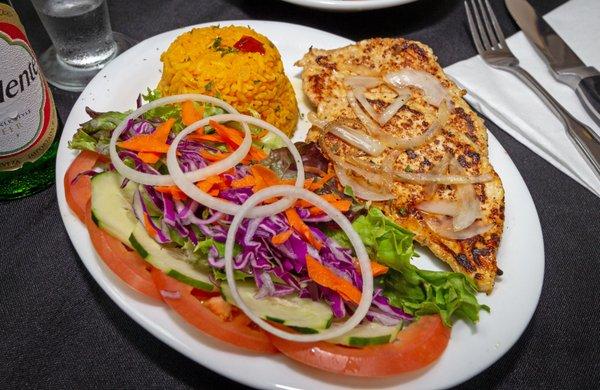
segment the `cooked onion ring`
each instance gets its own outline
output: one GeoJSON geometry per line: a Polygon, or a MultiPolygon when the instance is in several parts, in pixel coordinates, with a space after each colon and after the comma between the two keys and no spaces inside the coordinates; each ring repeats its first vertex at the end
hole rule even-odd
{"type": "Polygon", "coordinates": [[[456,240],[462,240],[474,237],[483,234],[492,228],[495,224],[486,224],[481,221],[477,221],[465,229],[458,231],[454,231],[453,222],[453,218],[447,217],[440,217],[426,216],[425,221],[429,228],[435,233],[446,238],[456,240]]]}
{"type": "Polygon", "coordinates": [[[450,95],[438,79],[433,75],[427,72],[413,69],[406,68],[395,72],[389,73],[384,76],[384,80],[389,84],[396,87],[403,87],[408,85],[416,87],[422,90],[424,95],[424,99],[429,103],[435,106],[439,107],[445,99],[447,104],[451,103],[450,95]]]}
{"type": "Polygon", "coordinates": [[[375,135],[379,133],[381,129],[362,109],[359,104],[356,97],[352,91],[348,91],[346,96],[349,104],[354,113],[362,124],[366,127],[367,131],[372,135],[375,135]]]}
{"type": "Polygon", "coordinates": [[[327,132],[331,133],[351,145],[367,153],[372,156],[378,156],[385,150],[385,146],[377,140],[359,130],[354,129],[345,125],[333,121],[326,125],[324,129],[327,132]]]}
{"type": "Polygon", "coordinates": [[[352,189],[355,196],[361,199],[373,201],[384,201],[394,199],[395,197],[391,192],[387,194],[377,192],[363,185],[357,181],[347,174],[346,170],[338,165],[339,164],[334,164],[334,168],[339,181],[343,186],[350,186],[352,189]]]}
{"type": "Polygon", "coordinates": [[[439,132],[445,125],[449,117],[449,111],[447,105],[443,104],[438,109],[436,118],[424,133],[414,137],[408,138],[401,138],[385,133],[380,133],[377,138],[381,140],[385,145],[391,148],[410,149],[416,149],[437,135],[439,132]]]}

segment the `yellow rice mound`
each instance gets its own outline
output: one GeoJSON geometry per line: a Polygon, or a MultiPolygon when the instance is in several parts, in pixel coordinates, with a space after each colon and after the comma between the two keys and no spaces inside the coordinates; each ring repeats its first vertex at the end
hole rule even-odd
{"type": "Polygon", "coordinates": [[[179,36],[161,56],[163,67],[162,77],[158,86],[163,96],[187,93],[199,93],[219,97],[233,106],[242,113],[252,115],[260,114],[262,119],[272,124],[291,136],[296,126],[298,118],[298,108],[292,85],[284,73],[281,57],[276,47],[264,36],[247,27],[235,26],[222,27],[214,26],[203,28],[196,28],[179,36]],[[243,36],[250,36],[263,43],[265,54],[243,52],[233,49],[234,44],[243,36]]]}

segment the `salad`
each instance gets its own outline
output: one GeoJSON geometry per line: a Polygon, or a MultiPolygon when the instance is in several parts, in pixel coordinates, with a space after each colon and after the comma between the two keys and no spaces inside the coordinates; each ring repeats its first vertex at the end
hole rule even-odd
{"type": "Polygon", "coordinates": [[[477,302],[475,283],[462,273],[422,270],[410,263],[415,254],[412,233],[391,222],[377,206],[357,200],[351,187],[339,184],[330,162],[315,143],[293,143],[282,131],[255,117],[238,114],[234,108],[218,98],[192,94],[161,97],[157,91],[151,91],[137,99],[137,110],[125,112],[97,112],[87,108],[90,120],[82,124],[68,146],[80,152],[64,176],[65,194],[70,208],[86,226],[99,257],[125,283],[143,295],[165,303],[197,329],[224,342],[257,353],[282,353],[295,360],[327,371],[359,376],[385,376],[415,370],[431,364],[442,354],[450,338],[452,324],[458,319],[477,323],[480,310],[490,310],[477,302]]]}

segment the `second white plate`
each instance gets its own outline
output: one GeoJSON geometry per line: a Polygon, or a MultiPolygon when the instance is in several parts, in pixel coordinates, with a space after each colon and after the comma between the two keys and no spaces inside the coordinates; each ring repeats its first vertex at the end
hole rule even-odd
{"type": "Polygon", "coordinates": [[[343,12],[360,11],[378,9],[387,8],[413,2],[417,0],[282,0],[297,5],[331,11],[339,11],[343,12]]]}

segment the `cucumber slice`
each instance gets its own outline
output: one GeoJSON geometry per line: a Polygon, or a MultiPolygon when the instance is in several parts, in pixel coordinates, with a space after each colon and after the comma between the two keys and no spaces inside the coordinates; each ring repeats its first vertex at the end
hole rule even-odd
{"type": "Polygon", "coordinates": [[[121,189],[122,177],[115,172],[105,172],[92,177],[92,217],[97,225],[119,240],[137,251],[144,259],[170,276],[184,283],[206,291],[214,291],[215,287],[210,281],[207,275],[196,269],[184,258],[183,253],[174,249],[164,248],[148,235],[145,229],[137,220],[132,209],[132,203],[133,195],[138,186],[130,181],[125,187],[121,189]]]}
{"type": "Polygon", "coordinates": [[[214,291],[215,287],[210,281],[208,275],[202,272],[197,269],[185,259],[183,253],[175,249],[167,248],[162,246],[149,236],[144,227],[140,223],[136,223],[135,227],[129,238],[130,245],[148,262],[168,275],[186,284],[205,291],[214,291]]]}
{"type": "MultiPolygon", "coordinates": [[[[322,330],[329,328],[333,319],[333,314],[329,306],[322,302],[316,302],[310,299],[301,298],[296,295],[291,295],[284,297],[267,297],[260,299],[254,298],[257,290],[253,283],[245,282],[237,282],[238,290],[241,297],[251,310],[264,319],[286,325],[291,327],[302,333],[317,333],[322,330]]],[[[236,305],[231,295],[229,287],[226,283],[221,283],[221,292],[225,300],[230,303],[236,305]]]]}
{"type": "Polygon", "coordinates": [[[398,333],[402,328],[402,323],[396,326],[387,326],[373,322],[359,324],[359,325],[342,336],[327,340],[327,341],[332,343],[355,347],[363,347],[373,345],[377,345],[389,343],[395,339],[398,333]]]}
{"type": "Polygon", "coordinates": [[[137,187],[137,184],[130,182],[121,190],[122,177],[115,172],[105,172],[95,175],[91,180],[91,187],[92,191],[91,198],[92,219],[97,225],[122,242],[129,246],[129,238],[137,222],[137,220],[131,208],[132,195],[137,187]]]}

